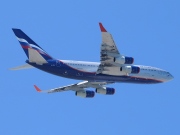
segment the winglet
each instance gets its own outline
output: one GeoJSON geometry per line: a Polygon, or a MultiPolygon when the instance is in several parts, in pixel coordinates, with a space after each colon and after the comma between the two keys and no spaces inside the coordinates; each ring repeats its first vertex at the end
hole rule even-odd
{"type": "Polygon", "coordinates": [[[102,33],[103,32],[107,32],[105,28],[103,27],[102,23],[99,23],[99,25],[102,33]]]}
{"type": "Polygon", "coordinates": [[[39,89],[41,88],[38,88],[35,84],[34,86],[37,92],[43,92],[39,89]]]}

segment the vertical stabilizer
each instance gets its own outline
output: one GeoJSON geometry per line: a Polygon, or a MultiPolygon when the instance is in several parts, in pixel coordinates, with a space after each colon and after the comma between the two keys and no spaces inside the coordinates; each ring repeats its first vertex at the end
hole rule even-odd
{"type": "Polygon", "coordinates": [[[37,52],[39,51],[29,48],[28,47],[29,61],[30,62],[35,63],[41,65],[45,63],[47,63],[47,61],[37,52]]]}
{"type": "Polygon", "coordinates": [[[44,62],[48,60],[53,59],[49,54],[48,54],[38,45],[30,38],[25,34],[22,30],[13,28],[14,29],[12,29],[18,40],[25,53],[30,61],[35,62],[44,62]]]}

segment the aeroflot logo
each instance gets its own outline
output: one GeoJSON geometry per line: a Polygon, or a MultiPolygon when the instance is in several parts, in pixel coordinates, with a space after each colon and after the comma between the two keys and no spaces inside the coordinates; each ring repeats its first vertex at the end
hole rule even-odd
{"type": "Polygon", "coordinates": [[[19,42],[23,42],[29,45],[29,47],[34,49],[38,51],[39,53],[46,54],[46,52],[37,46],[32,44],[29,44],[25,39],[19,38],[17,36],[17,38],[19,42]]]}

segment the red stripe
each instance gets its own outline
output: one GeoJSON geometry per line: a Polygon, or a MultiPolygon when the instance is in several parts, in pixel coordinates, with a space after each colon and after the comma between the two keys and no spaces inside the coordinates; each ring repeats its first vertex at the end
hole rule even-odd
{"type": "Polygon", "coordinates": [[[155,79],[148,78],[138,77],[132,76],[130,76],[128,77],[140,79],[149,80],[161,82],[165,82],[164,81],[155,79]]]}
{"type": "Polygon", "coordinates": [[[31,47],[26,45],[21,45],[23,49],[27,49],[31,47]]]}

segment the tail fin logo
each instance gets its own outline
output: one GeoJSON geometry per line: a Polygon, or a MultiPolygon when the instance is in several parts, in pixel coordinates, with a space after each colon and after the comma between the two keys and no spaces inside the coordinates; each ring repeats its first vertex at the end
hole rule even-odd
{"type": "Polygon", "coordinates": [[[31,48],[36,50],[40,53],[42,54],[46,54],[46,52],[44,50],[37,46],[32,44],[29,44],[25,39],[19,38],[17,36],[17,38],[21,45],[23,49],[26,49],[31,48]]]}
{"type": "Polygon", "coordinates": [[[18,38],[17,36],[17,38],[21,45],[23,49],[26,49],[31,48],[39,52],[40,54],[48,56],[50,58],[52,57],[50,56],[41,48],[40,47],[33,44],[28,43],[25,39],[21,38],[18,38]]]}
{"type": "Polygon", "coordinates": [[[12,29],[17,38],[20,43],[20,44],[25,52],[28,58],[29,58],[29,54],[28,50],[31,49],[36,50],[45,60],[54,59],[50,56],[38,45],[30,38],[22,31],[22,30],[14,28],[12,29]]]}

